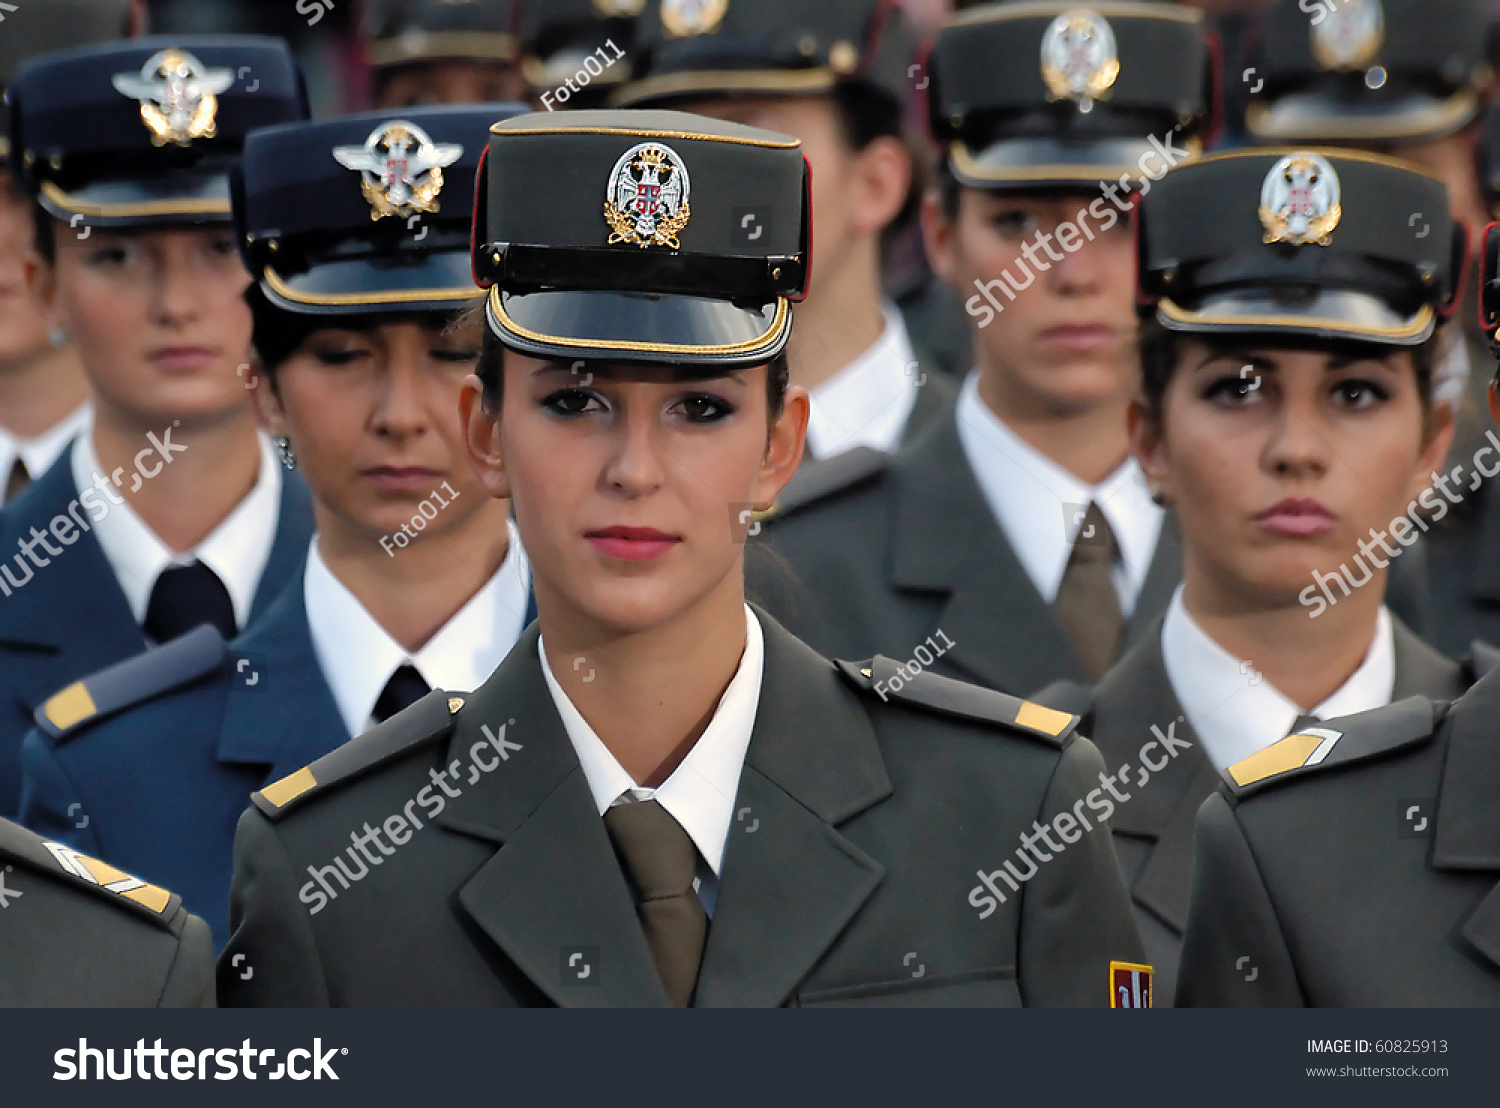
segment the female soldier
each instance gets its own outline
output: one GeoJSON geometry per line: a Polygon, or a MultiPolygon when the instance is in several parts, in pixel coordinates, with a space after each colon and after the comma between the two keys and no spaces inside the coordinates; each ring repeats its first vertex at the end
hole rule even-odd
{"type": "Polygon", "coordinates": [[[1426,526],[1429,475],[1441,466],[1452,435],[1452,411],[1431,399],[1436,317],[1458,288],[1463,237],[1448,218],[1442,184],[1414,167],[1364,154],[1299,152],[1228,155],[1172,171],[1142,203],[1140,248],[1143,288],[1162,298],[1143,318],[1144,394],[1132,411],[1134,450],[1156,498],[1176,508],[1183,538],[1184,577],[1165,614],[1095,688],[1086,724],[1107,762],[1139,785],[1112,824],[1142,935],[1168,997],[1188,909],[1194,815],[1224,773],[1233,778],[1261,751],[1303,724],[1371,709],[1414,694],[1454,697],[1468,684],[1458,666],[1436,653],[1384,607],[1388,567],[1426,526]],[[1431,214],[1428,236],[1388,234],[1408,210],[1431,214]]]}
{"type": "Polygon", "coordinates": [[[1140,982],[1136,940],[1107,835],[1077,830],[1100,764],[1067,715],[876,660],[832,666],[744,601],[742,546],[753,510],[769,505],[798,465],[808,416],[806,391],[788,388],[783,348],[808,267],[807,169],[795,139],[677,112],[586,112],[524,116],[494,127],[476,227],[476,273],[489,283],[487,351],[462,397],[470,454],[492,496],[513,498],[518,528],[535,558],[539,620],[488,682],[467,698],[434,693],[392,720],[257,794],[238,831],[230,942],[221,959],[224,998],[237,1004],[448,1005],[1106,1004],[1113,960],[1140,982]],[[972,874],[1026,836],[1037,812],[1073,831],[1013,892],[975,900],[972,874]],[[749,252],[730,213],[761,209],[767,234],[749,252]],[[248,981],[231,968],[244,954],[257,969],[248,981]]]}
{"type": "Polygon", "coordinates": [[[260,279],[249,293],[262,372],[251,392],[285,459],[308,479],[318,525],[298,586],[289,589],[228,652],[216,631],[204,630],[80,682],[98,714],[73,722],[52,719],[53,698],[24,747],[23,818],[30,826],[177,890],[224,942],[234,823],[252,790],[329,751],[438,686],[466,689],[479,685],[507,653],[527,620],[529,573],[502,501],[489,499],[467,462],[456,412],[460,385],[474,367],[479,335],[449,332],[447,323],[476,296],[467,254],[474,178],[490,125],[507,107],[417,108],[396,119],[381,113],[259,131],[245,144],[236,209],[247,261],[260,279]]]}
{"type": "Polygon", "coordinates": [[[234,249],[227,172],[249,129],[307,117],[301,76],[284,42],[244,36],[136,40],[51,54],[25,63],[9,91],[10,133],[18,182],[35,204],[37,265],[34,284],[46,306],[49,325],[72,341],[95,399],[92,425],[22,499],[0,513],[0,813],[13,814],[19,795],[18,747],[37,706],[76,678],[210,621],[230,637],[274,600],[306,545],[313,524],[303,483],[284,479],[270,443],[258,434],[246,386],[251,320],[242,297],[249,278],[234,249]]]}

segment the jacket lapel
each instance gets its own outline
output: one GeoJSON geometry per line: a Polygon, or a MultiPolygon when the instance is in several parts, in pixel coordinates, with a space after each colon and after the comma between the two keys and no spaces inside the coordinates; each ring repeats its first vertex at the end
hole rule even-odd
{"type": "Polygon", "coordinates": [[[1128,627],[1125,647],[1127,651],[1137,643],[1143,641],[1154,626],[1159,636],[1159,619],[1165,612],[1182,577],[1182,553],[1179,523],[1174,511],[1164,512],[1157,542],[1147,574],[1135,604],[1128,627]]]}
{"type": "Polygon", "coordinates": [[[496,673],[469,698],[459,715],[446,758],[468,764],[475,743],[493,749],[499,738],[521,747],[508,749],[506,760],[450,801],[436,822],[451,830],[497,844],[497,853],[458,890],[457,902],[486,936],[557,1005],[571,1007],[665,1007],[669,1004],[636,916],[632,898],[578,762],[545,683],[537,653],[538,627],[529,628],[496,673]],[[598,985],[564,983],[565,951],[572,945],[597,948],[598,985]]]}
{"type": "Polygon", "coordinates": [[[1082,664],[1046,603],[1032,584],[986,503],[963,452],[954,413],[950,410],[938,424],[892,465],[895,507],[892,517],[890,581],[895,589],[947,593],[949,598],[937,624],[954,643],[946,658],[990,687],[1022,696],[1057,679],[1085,680],[1082,664]]]}
{"type": "Polygon", "coordinates": [[[283,472],[276,533],[266,566],[259,581],[252,604],[250,618],[253,623],[291,583],[301,581],[300,569],[304,563],[315,527],[310,493],[300,475],[294,472],[283,472]]]}
{"type": "Polygon", "coordinates": [[[18,541],[27,538],[33,525],[42,531],[53,518],[68,518],[70,506],[77,517],[89,522],[90,512],[75,503],[78,497],[65,456],[0,515],[0,547],[13,575],[25,582],[0,601],[0,643],[51,654],[47,661],[27,667],[29,686],[17,689],[29,712],[45,698],[80,675],[90,673],[144,650],[146,642],[112,569],[90,528],[44,566],[27,565],[34,576],[27,581],[15,561],[18,541]]]}
{"type": "MultiPolygon", "coordinates": [[[[1494,742],[1493,722],[1500,711],[1500,671],[1493,671],[1474,685],[1448,718],[1449,740],[1439,790],[1432,865],[1436,868],[1466,871],[1500,871],[1500,820],[1496,820],[1496,797],[1500,795],[1500,746],[1494,742]]],[[[1500,885],[1496,885],[1461,926],[1462,937],[1495,966],[1500,967],[1500,885]]]]}
{"type": "Polygon", "coordinates": [[[763,691],[735,805],[744,818],[734,820],[726,847],[721,887],[694,998],[696,1007],[783,1005],[880,884],[884,868],[837,831],[836,826],[893,794],[867,713],[828,663],[789,634],[765,613],[756,610],[766,638],[763,691]]]}
{"type": "Polygon", "coordinates": [[[349,737],[317,660],[308,625],[300,571],[295,570],[282,594],[245,634],[230,645],[231,671],[227,677],[226,705],[217,751],[219,761],[238,764],[264,764],[268,766],[267,781],[277,780],[297,770],[346,742],[349,737]],[[250,662],[241,675],[240,660],[250,662]],[[245,684],[251,675],[257,678],[253,685],[245,684]]]}
{"type": "Polygon", "coordinates": [[[1183,712],[1167,677],[1160,647],[1161,616],[1149,622],[1139,643],[1106,676],[1096,691],[1089,734],[1102,753],[1109,773],[1129,764],[1124,785],[1134,784],[1129,801],[1118,807],[1112,823],[1115,832],[1152,840],[1154,845],[1131,890],[1133,899],[1180,933],[1185,926],[1192,875],[1193,837],[1196,813],[1203,800],[1218,787],[1220,779],[1183,712]],[[1165,749],[1160,736],[1191,745],[1190,749],[1165,749]],[[1155,741],[1156,746],[1143,756],[1142,750],[1155,741]]]}
{"type": "Polygon", "coordinates": [[[1434,700],[1450,700],[1461,696],[1464,691],[1461,666],[1443,656],[1408,628],[1404,622],[1392,613],[1391,618],[1394,644],[1395,674],[1392,703],[1417,695],[1422,695],[1434,700]]]}

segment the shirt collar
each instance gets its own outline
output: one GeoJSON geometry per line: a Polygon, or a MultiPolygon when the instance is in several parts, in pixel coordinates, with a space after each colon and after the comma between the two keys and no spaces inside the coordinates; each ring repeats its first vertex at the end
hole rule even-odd
{"type": "Polygon", "coordinates": [[[415,654],[407,654],[324,563],[314,536],[304,570],[304,601],[314,652],[341,717],[352,737],[370,727],[375,705],[392,674],[403,665],[412,664],[431,688],[467,692],[479,687],[501,663],[522,632],[530,586],[530,567],[514,524],[509,523],[509,545],[505,559],[490,580],[415,654]]]}
{"type": "MultiPolygon", "coordinates": [[[[278,529],[282,481],[280,464],[267,436],[258,435],[260,462],[257,480],[251,491],[196,548],[176,555],[161,541],[118,491],[94,496],[108,510],[92,524],[94,532],[138,623],[144,620],[152,590],[160,573],[171,565],[186,565],[200,559],[224,584],[232,603],[238,628],[247,624],[259,582],[268,562],[278,529]]],[[[81,493],[97,483],[126,489],[128,475],[117,469],[118,481],[102,476],[91,434],[80,434],[69,456],[75,486],[81,493]]],[[[163,465],[152,449],[150,465],[163,465]]]]}
{"type": "Polygon", "coordinates": [[[893,303],[883,303],[884,328],[879,338],[859,356],[810,392],[811,410],[806,442],[815,456],[822,458],[863,446],[891,453],[899,446],[904,428],[916,401],[916,391],[920,384],[917,365],[903,318],[893,303]]]}
{"type": "Polygon", "coordinates": [[[639,788],[588,724],[554,678],[540,639],[538,649],[546,682],[601,815],[622,798],[631,801],[657,800],[692,838],[700,854],[715,875],[719,875],[743,765],[754,726],[760,696],[764,656],[763,634],[757,619],[746,606],[746,645],[737,671],[725,691],[706,730],[684,760],[662,784],[654,789],[639,788]]]}
{"type": "Polygon", "coordinates": [[[1128,615],[1148,573],[1159,535],[1164,512],[1151,502],[1148,485],[1133,456],[1096,487],[1088,485],[1023,440],[984,404],[978,392],[978,371],[972,371],[964,382],[957,407],[958,431],[963,450],[988,505],[1037,590],[1050,605],[1055,599],[1072,550],[1073,536],[1081,513],[1091,501],[1097,503],[1114,533],[1120,554],[1118,590],[1122,593],[1122,610],[1128,615]]]}
{"type": "Polygon", "coordinates": [[[90,426],[92,414],[91,404],[86,401],[71,413],[35,437],[23,440],[0,427],[0,503],[3,503],[5,482],[19,456],[32,480],[39,478],[55,463],[70,442],[90,426]]]}
{"type": "MultiPolygon", "coordinates": [[[[1262,677],[1252,661],[1237,659],[1206,634],[1186,610],[1179,585],[1166,614],[1161,631],[1161,649],[1167,677],[1189,723],[1201,739],[1209,759],[1220,772],[1286,736],[1303,713],[1298,706],[1262,677]]],[[[1341,687],[1309,713],[1320,719],[1336,718],[1383,706],[1391,702],[1395,679],[1394,636],[1388,611],[1380,608],[1374,638],[1362,664],[1341,687]]]]}

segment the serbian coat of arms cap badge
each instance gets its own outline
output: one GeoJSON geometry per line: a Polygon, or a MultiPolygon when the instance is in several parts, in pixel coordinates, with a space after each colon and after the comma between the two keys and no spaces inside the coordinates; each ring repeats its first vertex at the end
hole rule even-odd
{"type": "Polygon", "coordinates": [[[1107,20],[1088,9],[1076,9],[1060,15],[1050,23],[1041,41],[1041,73],[1053,99],[1071,99],[1079,102],[1080,110],[1086,111],[1113,86],[1121,70],[1114,33],[1107,20]]]}
{"type": "Polygon", "coordinates": [[[679,235],[690,220],[690,176],[680,156],[670,147],[658,142],[647,142],[632,147],[620,157],[610,175],[604,213],[611,230],[608,244],[629,243],[645,248],[653,245],[681,249],[679,235]]]}
{"type": "Polygon", "coordinates": [[[1264,179],[1259,208],[1259,216],[1265,230],[1264,243],[1277,243],[1330,245],[1331,234],[1341,220],[1340,185],[1336,172],[1326,159],[1311,152],[1296,152],[1278,160],[1264,179]]]}

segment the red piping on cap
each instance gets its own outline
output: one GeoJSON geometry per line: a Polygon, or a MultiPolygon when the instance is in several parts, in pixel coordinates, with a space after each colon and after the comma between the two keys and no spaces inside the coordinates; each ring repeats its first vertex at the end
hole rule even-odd
{"type": "Polygon", "coordinates": [[[1216,30],[1209,29],[1205,36],[1209,53],[1207,79],[1209,83],[1209,116],[1203,136],[1204,149],[1211,149],[1221,137],[1225,126],[1226,110],[1224,85],[1225,53],[1222,37],[1216,30]]]}
{"type": "Polygon", "coordinates": [[[487,172],[487,159],[490,145],[486,144],[478,163],[474,196],[473,213],[471,223],[471,241],[470,246],[471,274],[477,287],[489,289],[494,282],[486,282],[480,279],[477,262],[477,252],[481,239],[481,221],[486,214],[487,172]]]}
{"type": "Polygon", "coordinates": [[[1481,233],[1480,255],[1481,259],[1477,276],[1480,286],[1478,291],[1477,304],[1478,321],[1481,331],[1487,334],[1493,334],[1496,325],[1487,318],[1486,309],[1486,282],[1494,278],[1487,272],[1491,238],[1500,223],[1490,222],[1481,233]]]}

